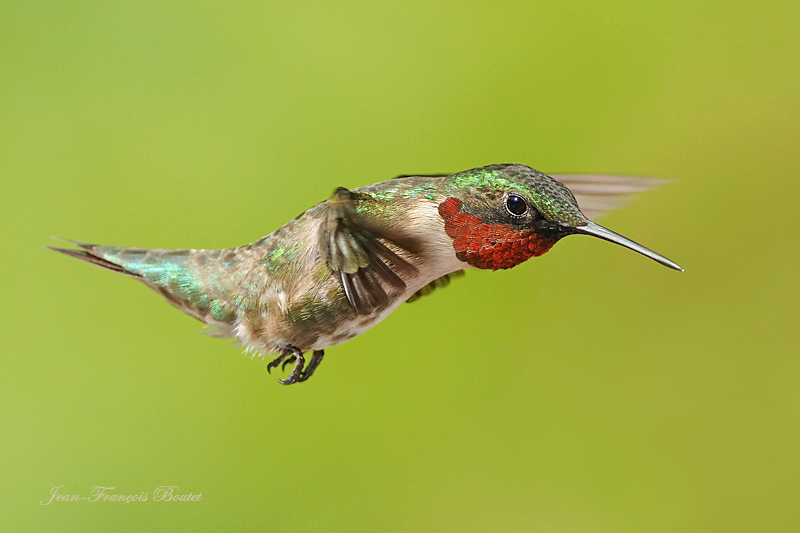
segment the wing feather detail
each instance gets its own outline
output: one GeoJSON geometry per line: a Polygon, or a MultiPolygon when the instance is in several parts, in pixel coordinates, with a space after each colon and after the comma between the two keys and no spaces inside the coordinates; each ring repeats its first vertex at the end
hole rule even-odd
{"type": "Polygon", "coordinates": [[[387,306],[393,297],[403,293],[407,286],[405,280],[417,275],[417,269],[401,255],[413,256],[412,251],[385,236],[374,223],[368,228],[362,223],[357,210],[360,204],[376,201],[367,194],[353,192],[340,187],[328,201],[329,209],[326,222],[321,226],[320,250],[330,269],[336,273],[348,302],[358,314],[367,314],[387,306]]]}

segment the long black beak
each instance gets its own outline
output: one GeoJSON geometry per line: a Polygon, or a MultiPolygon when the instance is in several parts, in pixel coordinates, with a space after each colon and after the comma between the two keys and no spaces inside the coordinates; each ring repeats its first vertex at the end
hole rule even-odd
{"type": "Polygon", "coordinates": [[[584,226],[575,226],[574,233],[591,235],[625,247],[635,251],[663,265],[678,271],[685,271],[679,265],[665,257],[629,239],[590,221],[584,226]]]}

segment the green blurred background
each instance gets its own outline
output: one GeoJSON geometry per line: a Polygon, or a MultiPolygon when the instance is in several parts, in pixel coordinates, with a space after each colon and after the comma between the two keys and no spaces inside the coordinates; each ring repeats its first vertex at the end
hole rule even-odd
{"type": "Polygon", "coordinates": [[[800,531],[800,359],[797,214],[800,191],[800,4],[796,2],[448,2],[350,3],[345,9],[326,2],[4,2],[0,5],[0,164],[3,239],[0,382],[0,518],[8,531],[172,530],[355,531],[800,531]],[[601,240],[571,237],[548,254],[509,272],[470,272],[446,290],[402,308],[369,333],[329,350],[320,371],[307,383],[286,388],[233,345],[197,334],[200,326],[136,282],[46,251],[51,234],[107,244],[153,247],[228,247],[256,240],[342,186],[355,187],[402,174],[448,172],[512,160],[549,172],[588,172],[659,176],[676,180],[602,220],[604,224],[674,259],[687,270],[682,275],[601,240]],[[145,503],[41,503],[58,484],[64,493],[87,496],[93,485],[113,486],[116,494],[150,493],[145,503]],[[153,503],[153,490],[163,484],[204,495],[199,503],[153,503]]]}

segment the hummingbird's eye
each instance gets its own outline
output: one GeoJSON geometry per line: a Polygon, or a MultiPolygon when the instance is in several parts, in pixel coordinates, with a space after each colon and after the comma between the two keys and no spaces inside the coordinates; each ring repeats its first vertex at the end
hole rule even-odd
{"type": "Polygon", "coordinates": [[[509,194],[506,198],[505,205],[508,212],[513,216],[517,217],[525,215],[528,209],[528,205],[524,198],[516,194],[509,194]]]}

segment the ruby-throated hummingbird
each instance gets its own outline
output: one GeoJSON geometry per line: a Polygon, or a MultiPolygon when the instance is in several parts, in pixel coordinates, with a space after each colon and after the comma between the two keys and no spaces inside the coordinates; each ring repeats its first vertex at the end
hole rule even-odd
{"type": "Polygon", "coordinates": [[[676,263],[587,219],[587,215],[595,216],[615,206],[626,194],[650,188],[654,180],[606,176],[567,175],[552,177],[522,164],[502,164],[477,168],[450,175],[406,176],[350,190],[338,187],[331,198],[311,208],[272,233],[247,246],[218,250],[163,250],[94,245],[73,241],[81,250],[52,247],[57,251],[135,278],[164,296],[172,305],[216,328],[214,336],[237,338],[243,345],[262,354],[279,353],[267,368],[295,363],[284,385],[307,380],[320,363],[325,349],[346,341],[370,329],[398,307],[449,283],[451,277],[468,268],[507,269],[548,251],[560,238],[575,234],[591,235],[625,246],[675,270],[683,271],[676,263]],[[303,353],[314,352],[306,367],[303,353]]]}

